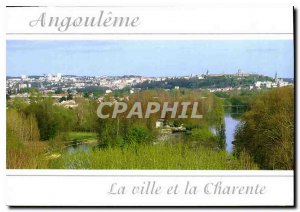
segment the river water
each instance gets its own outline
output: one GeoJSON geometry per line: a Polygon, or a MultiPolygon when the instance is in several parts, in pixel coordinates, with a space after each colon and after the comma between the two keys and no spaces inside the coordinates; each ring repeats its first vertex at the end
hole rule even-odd
{"type": "Polygon", "coordinates": [[[92,146],[91,144],[86,143],[82,143],[80,144],[74,145],[67,147],[67,152],[70,153],[74,152],[75,151],[84,151],[84,152],[89,150],[92,146]]]}
{"type": "Polygon", "coordinates": [[[226,148],[227,152],[232,152],[233,147],[232,143],[234,140],[234,136],[235,130],[237,126],[240,122],[239,120],[231,117],[231,115],[225,115],[224,120],[225,118],[225,125],[226,143],[226,148]]]}

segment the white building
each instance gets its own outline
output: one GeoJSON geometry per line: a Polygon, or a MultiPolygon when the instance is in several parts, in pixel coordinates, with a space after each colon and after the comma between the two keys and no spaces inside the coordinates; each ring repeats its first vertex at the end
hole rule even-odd
{"type": "Polygon", "coordinates": [[[104,92],[107,94],[112,93],[112,90],[109,89],[104,92]]]}
{"type": "Polygon", "coordinates": [[[23,80],[27,80],[28,79],[26,75],[21,75],[21,79],[23,80]]]}
{"type": "Polygon", "coordinates": [[[272,82],[268,81],[267,80],[264,84],[266,88],[271,88],[272,86],[272,82]]]}
{"type": "Polygon", "coordinates": [[[19,89],[28,88],[32,87],[31,86],[31,84],[19,84],[19,89]]]}
{"type": "Polygon", "coordinates": [[[257,81],[255,84],[255,87],[260,88],[262,84],[262,82],[261,81],[257,81]]]}
{"type": "Polygon", "coordinates": [[[278,83],[278,87],[282,87],[290,85],[288,84],[290,83],[283,81],[279,81],[278,83]]]}
{"type": "Polygon", "coordinates": [[[59,81],[62,77],[62,74],[61,73],[57,73],[56,77],[59,81]]]}
{"type": "Polygon", "coordinates": [[[161,120],[157,120],[156,123],[156,128],[162,128],[163,126],[163,121],[161,120]]]}
{"type": "Polygon", "coordinates": [[[62,106],[66,108],[73,108],[78,107],[78,103],[77,105],[76,102],[73,100],[66,100],[68,101],[63,101],[59,104],[62,106]]]}
{"type": "Polygon", "coordinates": [[[75,87],[80,88],[84,87],[85,85],[85,83],[79,82],[81,83],[77,82],[79,83],[75,83],[75,87]]]}
{"type": "Polygon", "coordinates": [[[52,74],[48,74],[47,76],[47,80],[50,81],[52,81],[52,74]]]}

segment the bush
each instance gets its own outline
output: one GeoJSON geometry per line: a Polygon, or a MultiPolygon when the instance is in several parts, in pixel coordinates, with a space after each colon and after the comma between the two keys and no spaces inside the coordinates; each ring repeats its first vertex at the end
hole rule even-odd
{"type": "Polygon", "coordinates": [[[215,148],[217,147],[217,136],[216,136],[207,128],[195,128],[191,130],[193,131],[192,132],[190,136],[192,141],[194,141],[197,143],[195,144],[201,145],[206,147],[215,148]]]}

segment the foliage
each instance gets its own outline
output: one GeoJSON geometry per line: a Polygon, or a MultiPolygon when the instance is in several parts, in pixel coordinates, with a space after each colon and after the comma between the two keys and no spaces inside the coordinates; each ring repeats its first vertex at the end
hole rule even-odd
{"type": "Polygon", "coordinates": [[[13,135],[17,140],[23,143],[33,142],[35,141],[39,141],[39,131],[35,117],[31,114],[30,113],[27,117],[25,114],[14,109],[7,109],[7,117],[6,122],[7,132],[9,135],[13,135]]]}
{"type": "Polygon", "coordinates": [[[215,96],[212,96],[211,100],[205,100],[207,101],[211,101],[207,104],[212,108],[209,108],[208,112],[205,117],[206,120],[209,126],[213,127],[215,129],[217,137],[217,144],[218,148],[223,149],[225,149],[226,145],[225,125],[224,120],[224,115],[223,100],[215,96]]]}
{"type": "Polygon", "coordinates": [[[67,101],[67,98],[63,96],[63,98],[62,96],[59,100],[60,103],[64,101],[67,101]]]}
{"type": "Polygon", "coordinates": [[[257,169],[257,166],[249,160],[238,160],[234,157],[230,157],[225,151],[216,151],[202,147],[194,148],[190,148],[189,146],[182,144],[167,144],[128,146],[125,148],[108,148],[85,152],[75,152],[63,155],[61,158],[51,161],[50,168],[57,169],[145,169],[150,170],[148,169],[195,170],[218,170],[247,169],[257,169]]]}
{"type": "Polygon", "coordinates": [[[45,143],[41,142],[36,142],[26,143],[24,144],[18,141],[13,139],[11,134],[8,134],[7,138],[6,157],[6,168],[9,169],[45,169],[49,167],[48,162],[45,158],[45,153],[47,149],[47,145],[45,143]]]}
{"type": "Polygon", "coordinates": [[[76,123],[74,127],[74,130],[79,131],[92,131],[92,132],[97,130],[99,124],[98,122],[98,118],[96,113],[98,104],[94,100],[90,100],[82,98],[76,98],[76,102],[79,106],[73,110],[75,116],[74,118],[76,123]]]}
{"type": "Polygon", "coordinates": [[[94,132],[81,132],[71,131],[73,132],[69,132],[68,135],[69,140],[82,140],[97,139],[97,134],[94,132]]]}
{"type": "Polygon", "coordinates": [[[38,90],[34,88],[30,88],[26,87],[28,88],[21,88],[19,91],[19,93],[29,93],[35,91],[36,91],[38,90]]]}
{"type": "Polygon", "coordinates": [[[265,90],[250,90],[243,89],[239,90],[235,90],[224,92],[216,92],[214,93],[216,96],[224,99],[224,105],[226,105],[225,109],[225,113],[231,113],[235,115],[241,114],[247,111],[255,97],[267,91],[265,90]]]}
{"type": "Polygon", "coordinates": [[[242,116],[242,123],[237,130],[235,134],[234,150],[237,155],[244,151],[248,153],[261,168],[266,169],[294,169],[293,165],[294,157],[293,153],[294,139],[294,87],[283,87],[281,88],[273,89],[263,94],[259,95],[251,105],[249,111],[242,116]]]}
{"type": "Polygon", "coordinates": [[[61,107],[53,104],[53,100],[49,96],[49,98],[34,100],[26,109],[26,114],[32,114],[36,117],[40,133],[41,140],[46,140],[53,139],[57,135],[62,132],[66,132],[70,130],[74,124],[74,121],[72,111],[66,108],[61,107]]]}
{"type": "Polygon", "coordinates": [[[7,168],[21,169],[29,168],[33,169],[37,168],[41,168],[45,166],[43,155],[46,149],[46,145],[40,142],[39,141],[39,133],[36,120],[32,115],[27,116],[23,113],[18,112],[14,109],[7,109],[6,129],[7,133],[6,142],[6,156],[7,168]]]}
{"type": "MultiPolygon", "coordinates": [[[[262,92],[236,91],[212,94],[205,90],[193,89],[183,89],[166,91],[161,89],[142,90],[129,95],[127,88],[115,92],[105,96],[105,100],[112,101],[114,96],[127,102],[129,109],[137,101],[141,102],[143,112],[144,114],[148,102],[158,102],[161,106],[163,102],[169,102],[170,106],[176,101],[199,102],[197,113],[203,115],[202,119],[191,119],[191,107],[187,111],[188,118],[183,119],[171,118],[169,111],[163,122],[172,127],[182,126],[186,128],[186,133],[161,139],[164,135],[155,127],[155,123],[160,117],[160,111],[147,118],[133,117],[129,119],[126,118],[128,111],[117,116],[117,118],[99,119],[96,114],[98,103],[92,98],[72,97],[78,106],[72,109],[63,107],[55,100],[50,97],[45,98],[37,90],[31,90],[29,101],[16,98],[7,100],[7,168],[27,168],[31,169],[40,168],[93,169],[232,169],[258,169],[256,163],[263,169],[293,169],[294,121],[294,106],[293,87],[285,87],[262,92]],[[224,104],[246,104],[249,110],[242,117],[242,123],[236,131],[234,146],[234,155],[226,153],[225,146],[224,104]],[[97,139],[98,143],[97,147],[87,152],[75,151],[69,154],[66,150],[66,143],[71,140],[81,141],[97,139]]],[[[220,79],[209,77],[207,82],[214,83],[221,83],[220,79]]],[[[234,84],[240,80],[234,77],[227,77],[234,84]]],[[[113,108],[105,107],[104,113],[111,113],[113,108]]],[[[177,114],[181,113],[180,109],[177,114]]]]}
{"type": "Polygon", "coordinates": [[[174,89],[175,86],[179,86],[181,88],[189,88],[193,89],[200,88],[213,88],[236,87],[246,87],[252,85],[257,81],[269,81],[273,80],[269,77],[253,74],[255,75],[246,76],[240,77],[242,76],[229,75],[225,76],[210,76],[206,77],[203,79],[197,77],[189,78],[191,79],[179,78],[171,78],[167,79],[164,81],[146,81],[142,83],[135,85],[135,87],[145,89],[155,89],[159,88],[168,89],[174,89]]]}
{"type": "Polygon", "coordinates": [[[141,125],[133,125],[128,132],[127,136],[125,138],[128,142],[130,144],[140,144],[151,143],[153,139],[152,140],[152,136],[149,130],[145,127],[139,126],[141,125]]]}
{"type": "Polygon", "coordinates": [[[81,92],[87,95],[85,96],[87,97],[91,94],[95,95],[93,96],[98,96],[103,95],[108,88],[99,86],[86,86],[86,87],[78,89],[76,90],[79,92],[81,92]]]}
{"type": "Polygon", "coordinates": [[[120,97],[126,95],[128,95],[130,90],[130,88],[128,87],[126,87],[122,89],[113,90],[113,93],[114,97],[120,97]]]}
{"type": "Polygon", "coordinates": [[[217,145],[217,139],[218,139],[216,135],[215,135],[210,131],[208,127],[203,127],[199,128],[196,128],[192,129],[192,130],[190,138],[191,141],[195,141],[197,145],[201,145],[205,147],[215,148],[217,145]]]}

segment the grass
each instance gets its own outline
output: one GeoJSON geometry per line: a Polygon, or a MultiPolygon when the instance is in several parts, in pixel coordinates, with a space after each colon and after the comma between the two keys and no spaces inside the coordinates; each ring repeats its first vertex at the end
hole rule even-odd
{"type": "Polygon", "coordinates": [[[175,170],[236,170],[257,169],[257,166],[252,162],[248,156],[245,156],[238,160],[230,155],[225,151],[218,151],[209,149],[202,147],[194,148],[190,148],[183,144],[159,144],[155,145],[146,145],[132,146],[125,148],[112,148],[96,150],[92,150],[85,152],[77,151],[69,154],[65,154],[60,158],[51,161],[48,168],[59,169],[138,169],[175,170]]]}
{"type": "MultiPolygon", "coordinates": [[[[220,151],[201,146],[195,146],[180,142],[176,143],[172,142],[160,143],[154,145],[148,144],[130,145],[124,148],[116,147],[101,149],[91,149],[87,151],[75,151],[71,153],[63,151],[59,154],[52,151],[48,152],[49,146],[44,142],[30,142],[26,144],[17,142],[12,138],[7,147],[7,168],[12,169],[102,169],[128,169],[161,170],[241,170],[258,169],[247,154],[241,154],[241,158],[237,159],[225,151],[220,151]]],[[[69,136],[71,139],[86,140],[96,139],[96,134],[88,132],[71,132],[69,136]]]]}
{"type": "Polygon", "coordinates": [[[68,135],[70,140],[92,140],[97,139],[97,134],[94,132],[78,132],[72,131],[71,133],[70,131],[68,135]]]}
{"type": "Polygon", "coordinates": [[[47,147],[48,146],[44,144],[46,143],[38,142],[31,142],[24,144],[20,144],[13,146],[11,144],[7,145],[6,164],[6,168],[9,169],[44,169],[48,167],[49,163],[49,162],[45,157],[45,151],[47,147]]]}

